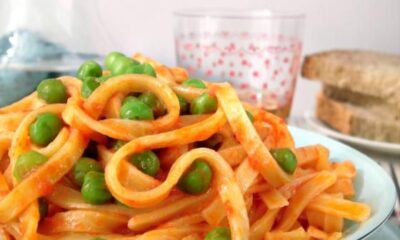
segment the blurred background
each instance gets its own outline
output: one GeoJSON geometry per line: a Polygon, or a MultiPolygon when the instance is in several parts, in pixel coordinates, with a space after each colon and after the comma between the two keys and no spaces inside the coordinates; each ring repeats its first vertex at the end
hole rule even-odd
{"type": "MultiPolygon", "coordinates": [[[[167,65],[176,65],[174,40],[173,35],[173,12],[178,9],[193,8],[217,8],[256,9],[264,8],[295,13],[304,13],[306,17],[304,36],[303,55],[323,50],[328,50],[334,48],[360,48],[400,54],[400,0],[394,0],[327,0],[323,1],[317,0],[214,0],[193,1],[181,0],[157,0],[137,1],[127,0],[109,1],[105,0],[69,1],[57,1],[39,0],[35,1],[16,0],[0,2],[0,25],[1,35],[21,29],[15,26],[22,25],[26,22],[44,30],[51,35],[49,39],[76,51],[63,61],[66,63],[73,63],[70,57],[91,57],[78,54],[85,52],[107,53],[112,50],[117,50],[128,54],[139,52],[154,58],[167,65]],[[54,23],[48,19],[57,19],[54,23]],[[38,11],[43,13],[38,16],[38,11]],[[73,41],[68,40],[68,35],[73,41]]],[[[299,78],[297,84],[291,116],[301,116],[305,110],[312,109],[315,101],[315,94],[319,88],[319,82],[305,81],[299,78]]],[[[53,46],[36,39],[36,43],[49,47],[50,54],[67,52],[59,46],[53,46]]],[[[21,42],[26,34],[27,49],[21,50],[24,54],[33,46],[31,40],[37,36],[32,36],[24,32],[20,36],[21,42]]],[[[66,72],[77,68],[76,64],[65,69],[45,70],[49,71],[66,72]]],[[[10,81],[0,81],[0,88],[5,89],[10,81]]],[[[11,79],[7,72],[3,72],[3,79],[11,79]]],[[[30,79],[24,75],[19,79],[30,79]]],[[[61,66],[58,61],[53,66],[61,66]]],[[[28,94],[21,91],[21,96],[28,94]]],[[[37,76],[39,80],[46,77],[37,76]]],[[[40,66],[46,65],[40,62],[40,66]]],[[[4,91],[1,95],[7,95],[4,91]]],[[[18,79],[18,75],[13,78],[18,79]]]]}
{"type": "MultiPolygon", "coordinates": [[[[166,1],[158,0],[136,1],[124,0],[114,1],[98,0],[97,7],[103,24],[111,37],[112,47],[106,50],[119,50],[129,54],[138,51],[157,59],[168,65],[176,64],[173,37],[173,21],[172,12],[176,9],[213,7],[218,8],[267,8],[298,13],[306,14],[303,55],[323,50],[335,48],[360,48],[400,54],[400,0],[394,0],[323,0],[249,0],[245,1],[239,0],[206,0],[200,1],[170,0],[166,1]]],[[[292,112],[292,116],[303,114],[304,110],[313,108],[315,94],[319,88],[319,82],[305,81],[300,78],[298,80],[292,112]]]]}

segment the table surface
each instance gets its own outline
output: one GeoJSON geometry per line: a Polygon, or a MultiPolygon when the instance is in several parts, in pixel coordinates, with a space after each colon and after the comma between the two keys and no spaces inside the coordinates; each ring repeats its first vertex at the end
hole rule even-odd
{"type": "MultiPolygon", "coordinates": [[[[395,185],[397,194],[397,201],[394,210],[390,219],[390,222],[395,225],[400,229],[400,155],[387,155],[380,153],[364,149],[360,149],[355,146],[352,146],[367,155],[371,158],[375,160],[382,168],[386,170],[389,175],[392,179],[395,185]]],[[[295,126],[306,129],[314,131],[307,123],[304,117],[295,116],[289,119],[289,124],[295,126]]]]}

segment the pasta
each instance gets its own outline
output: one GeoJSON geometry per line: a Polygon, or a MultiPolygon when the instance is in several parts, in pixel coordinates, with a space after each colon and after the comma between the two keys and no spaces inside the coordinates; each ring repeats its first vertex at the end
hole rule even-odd
{"type": "Polygon", "coordinates": [[[349,200],[354,194],[352,181],[357,172],[351,162],[329,163],[329,150],[320,144],[297,148],[283,120],[270,113],[239,101],[237,94],[228,83],[212,83],[190,78],[185,70],[177,67],[169,68],[140,54],[129,58],[119,53],[112,53],[106,57],[106,70],[102,70],[98,64],[91,61],[84,63],[78,71],[78,78],[67,76],[43,81],[35,92],[15,103],[0,109],[0,239],[136,239],[235,239],[341,239],[344,219],[361,222],[370,216],[370,208],[365,204],[349,200]]]}

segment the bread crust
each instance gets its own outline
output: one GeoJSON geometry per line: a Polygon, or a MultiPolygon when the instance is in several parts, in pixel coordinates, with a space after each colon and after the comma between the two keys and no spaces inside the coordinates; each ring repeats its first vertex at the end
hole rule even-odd
{"type": "Polygon", "coordinates": [[[389,142],[400,143],[400,123],[397,121],[392,121],[381,118],[381,117],[362,108],[334,100],[327,97],[320,92],[317,96],[316,117],[329,126],[345,134],[356,136],[373,140],[389,142]]]}
{"type": "Polygon", "coordinates": [[[322,89],[323,95],[331,99],[336,101],[348,103],[354,106],[360,107],[387,120],[400,121],[400,109],[397,109],[396,106],[387,102],[382,99],[360,93],[349,91],[351,90],[342,89],[332,86],[323,83],[322,89]]]}
{"type": "Polygon", "coordinates": [[[314,54],[306,56],[302,66],[302,77],[312,80],[319,80],[327,84],[340,88],[356,92],[383,99],[389,103],[393,104],[400,110],[400,56],[367,51],[353,50],[333,50],[314,54]]]}
{"type": "Polygon", "coordinates": [[[319,119],[331,127],[343,133],[347,134],[351,134],[351,120],[352,116],[351,112],[347,110],[344,106],[334,101],[328,100],[321,92],[317,96],[317,100],[316,115],[319,119]]]}

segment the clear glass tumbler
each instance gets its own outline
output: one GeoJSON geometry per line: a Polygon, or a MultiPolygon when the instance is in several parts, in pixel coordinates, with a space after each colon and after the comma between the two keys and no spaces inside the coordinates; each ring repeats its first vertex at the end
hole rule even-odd
{"type": "Polygon", "coordinates": [[[285,118],[289,115],[301,59],[302,41],[304,18],[303,14],[292,14],[276,13],[266,10],[182,10],[174,13],[175,23],[175,40],[176,54],[178,65],[187,68],[191,76],[218,82],[228,81],[237,89],[241,99],[263,108],[285,118]]]}

